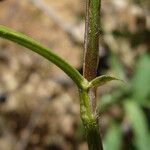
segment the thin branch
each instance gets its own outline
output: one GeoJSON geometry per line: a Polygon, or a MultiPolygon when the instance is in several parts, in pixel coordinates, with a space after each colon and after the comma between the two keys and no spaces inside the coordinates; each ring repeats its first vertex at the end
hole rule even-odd
{"type": "Polygon", "coordinates": [[[17,43],[37,53],[47,59],[53,63],[65,72],[76,84],[79,88],[84,88],[87,83],[86,79],[84,79],[84,78],[74,67],[69,64],[64,60],[57,55],[52,52],[51,50],[37,42],[31,38],[13,30],[6,27],[0,25],[0,37],[4,38],[17,43]]]}

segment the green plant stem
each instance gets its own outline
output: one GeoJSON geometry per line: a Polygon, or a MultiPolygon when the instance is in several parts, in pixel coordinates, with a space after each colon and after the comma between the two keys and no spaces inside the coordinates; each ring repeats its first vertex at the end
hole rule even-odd
{"type": "MultiPolygon", "coordinates": [[[[84,52],[83,72],[83,76],[89,81],[93,80],[96,76],[97,70],[98,61],[99,45],[100,19],[100,12],[101,0],[86,0],[86,21],[85,25],[84,52]]],[[[85,129],[86,136],[88,144],[89,150],[103,150],[103,148],[100,133],[98,127],[98,122],[96,116],[95,117],[96,111],[96,88],[94,87],[95,88],[91,88],[87,91],[80,92],[80,102],[81,116],[85,129]],[[86,106],[86,108],[85,109],[82,105],[86,106]],[[86,114],[91,114],[87,116],[86,114]],[[88,103],[88,105],[84,104],[88,103]]]]}
{"type": "Polygon", "coordinates": [[[17,43],[39,54],[53,63],[61,69],[76,83],[78,87],[82,89],[82,88],[86,86],[83,85],[86,85],[88,83],[78,71],[64,60],[52,52],[51,50],[37,42],[31,38],[15,31],[6,27],[0,25],[0,37],[4,38],[17,43]]]}
{"type": "Polygon", "coordinates": [[[99,129],[95,115],[92,114],[94,113],[92,113],[90,104],[89,99],[88,91],[86,90],[79,90],[80,104],[80,112],[82,121],[84,126],[85,132],[86,137],[89,149],[90,150],[101,150],[103,149],[102,146],[100,134],[99,129]]]}
{"type": "Polygon", "coordinates": [[[97,67],[98,61],[99,43],[99,37],[100,27],[99,29],[100,21],[100,5],[101,1],[99,0],[87,0],[86,11],[86,20],[85,33],[84,54],[83,74],[86,79],[90,81],[96,77],[97,67]]]}
{"type": "MultiPolygon", "coordinates": [[[[100,28],[99,30],[100,22],[100,8],[101,0],[87,0],[86,3],[86,18],[85,31],[84,54],[83,71],[83,76],[89,81],[90,81],[96,77],[98,60],[99,46],[99,34],[100,28]]],[[[90,99],[91,105],[91,107],[94,114],[96,111],[96,88],[91,88],[89,92],[90,99]]]]}

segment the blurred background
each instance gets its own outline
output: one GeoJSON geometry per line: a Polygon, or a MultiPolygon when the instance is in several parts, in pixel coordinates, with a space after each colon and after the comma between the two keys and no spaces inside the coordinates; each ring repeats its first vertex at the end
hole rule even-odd
{"type": "MultiPolygon", "coordinates": [[[[0,150],[87,150],[87,146],[83,132],[83,127],[80,118],[79,100],[76,86],[73,83],[61,70],[41,57],[26,49],[13,43],[0,39],[0,150]]],[[[125,84],[114,81],[104,86],[98,88],[98,111],[100,115],[99,121],[101,133],[105,150],[150,150],[150,50],[150,0],[102,0],[101,25],[101,36],[99,52],[100,56],[100,61],[97,74],[100,75],[106,74],[115,76],[124,80],[125,84]]],[[[84,29],[85,0],[4,0],[0,0],[0,24],[13,28],[30,36],[51,48],[56,53],[69,62],[80,71],[82,71],[83,45],[84,29]]]]}

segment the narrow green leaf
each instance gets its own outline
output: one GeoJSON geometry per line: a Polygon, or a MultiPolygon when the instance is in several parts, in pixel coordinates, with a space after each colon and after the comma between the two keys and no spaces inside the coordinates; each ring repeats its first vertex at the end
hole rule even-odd
{"type": "Polygon", "coordinates": [[[89,83],[89,88],[96,87],[103,85],[113,80],[116,80],[123,81],[119,79],[111,76],[103,75],[98,77],[97,77],[91,81],[89,83]]]}
{"type": "Polygon", "coordinates": [[[136,71],[131,82],[132,84],[133,97],[141,104],[146,103],[146,101],[143,101],[149,98],[150,96],[150,58],[149,54],[143,54],[145,55],[141,55],[137,63],[136,71]]]}
{"type": "Polygon", "coordinates": [[[145,116],[142,110],[139,105],[135,102],[131,100],[129,102],[129,100],[124,103],[124,104],[126,115],[128,118],[133,130],[134,136],[134,143],[137,148],[137,150],[149,150],[150,146],[149,139],[149,133],[147,121],[145,116]]]}
{"type": "Polygon", "coordinates": [[[6,27],[0,25],[0,37],[4,38],[17,43],[37,53],[47,59],[53,63],[61,69],[76,83],[79,88],[83,88],[84,86],[87,82],[83,77],[74,67],[69,64],[64,60],[52,52],[51,50],[37,42],[31,38],[13,30],[6,27]]]}
{"type": "Polygon", "coordinates": [[[120,126],[119,126],[115,124],[113,124],[108,130],[106,133],[105,137],[104,138],[104,149],[107,150],[119,150],[121,149],[122,135],[120,126]]]}

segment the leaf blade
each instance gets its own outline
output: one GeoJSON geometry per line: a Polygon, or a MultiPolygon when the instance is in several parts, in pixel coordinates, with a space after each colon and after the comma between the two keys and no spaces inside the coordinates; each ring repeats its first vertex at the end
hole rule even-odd
{"type": "Polygon", "coordinates": [[[104,146],[105,150],[120,150],[121,148],[122,140],[122,136],[121,127],[118,125],[114,123],[113,123],[111,127],[110,127],[106,133],[105,137],[104,138],[104,146]]]}
{"type": "Polygon", "coordinates": [[[101,86],[111,81],[116,80],[124,82],[124,81],[115,77],[110,76],[106,75],[102,75],[102,76],[97,77],[91,81],[89,83],[89,88],[101,86]]]}
{"type": "Polygon", "coordinates": [[[150,145],[149,142],[149,135],[148,124],[144,113],[140,107],[137,103],[131,100],[127,100],[124,104],[125,111],[127,118],[128,116],[129,123],[130,123],[133,130],[133,132],[135,136],[134,142],[137,148],[137,150],[148,150],[150,145]]]}

